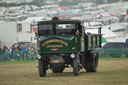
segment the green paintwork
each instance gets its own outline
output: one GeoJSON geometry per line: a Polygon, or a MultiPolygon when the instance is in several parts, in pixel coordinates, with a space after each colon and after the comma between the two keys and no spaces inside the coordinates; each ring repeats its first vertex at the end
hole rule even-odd
{"type": "Polygon", "coordinates": [[[43,53],[67,53],[76,52],[80,52],[81,50],[81,46],[80,37],[78,36],[63,36],[65,35],[61,36],[54,35],[52,36],[46,36],[40,37],[40,52],[43,53]]]}
{"type": "MultiPolygon", "coordinates": [[[[38,25],[40,27],[40,25],[50,25],[48,24],[52,25],[52,31],[50,35],[49,36],[45,36],[39,35],[40,39],[39,38],[40,46],[40,52],[43,53],[68,53],[79,52],[83,52],[91,50],[94,48],[100,47],[101,43],[101,34],[85,34],[85,30],[83,29],[81,25],[81,21],[77,20],[60,19],[59,20],[57,19],[58,20],[53,20],[43,21],[39,22],[38,25]],[[59,24],[74,24],[75,26],[75,31],[74,29],[75,36],[74,34],[72,35],[60,35],[62,34],[57,35],[57,29],[56,25],[59,24]]],[[[39,34],[43,28],[42,28],[37,28],[39,29],[39,34]]],[[[67,29],[69,29],[68,26],[67,29]]]]}

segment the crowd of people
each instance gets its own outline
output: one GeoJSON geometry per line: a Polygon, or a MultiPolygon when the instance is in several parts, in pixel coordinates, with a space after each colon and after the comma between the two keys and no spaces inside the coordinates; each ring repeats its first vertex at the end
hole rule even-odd
{"type": "Polygon", "coordinates": [[[0,61],[13,60],[17,61],[18,60],[32,60],[36,59],[37,52],[35,48],[33,47],[35,46],[30,46],[26,45],[18,46],[12,45],[9,49],[5,44],[2,49],[1,47],[0,50],[0,61]]]}

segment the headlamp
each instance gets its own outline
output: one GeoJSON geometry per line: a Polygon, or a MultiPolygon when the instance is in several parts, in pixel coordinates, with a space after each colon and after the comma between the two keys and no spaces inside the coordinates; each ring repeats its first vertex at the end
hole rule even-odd
{"type": "Polygon", "coordinates": [[[72,59],[76,57],[77,56],[73,53],[72,52],[71,57],[72,59]]]}

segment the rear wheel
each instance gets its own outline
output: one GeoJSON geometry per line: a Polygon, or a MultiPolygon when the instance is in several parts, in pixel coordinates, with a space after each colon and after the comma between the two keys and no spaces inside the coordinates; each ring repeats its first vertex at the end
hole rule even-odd
{"type": "Polygon", "coordinates": [[[38,66],[39,70],[39,73],[40,77],[45,77],[46,75],[46,74],[45,61],[43,60],[39,60],[39,64],[38,62],[39,68],[38,66]]]}
{"type": "Polygon", "coordinates": [[[77,59],[76,57],[73,61],[73,73],[75,76],[80,74],[80,63],[79,56],[77,54],[77,59]]]}
{"type": "Polygon", "coordinates": [[[87,55],[86,56],[86,63],[85,68],[87,72],[97,72],[98,62],[98,54],[93,52],[91,54],[91,52],[87,55]]]}

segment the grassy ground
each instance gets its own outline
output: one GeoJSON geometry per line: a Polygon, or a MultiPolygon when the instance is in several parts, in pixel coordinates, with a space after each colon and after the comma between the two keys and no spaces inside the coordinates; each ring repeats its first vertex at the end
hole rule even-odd
{"type": "Polygon", "coordinates": [[[66,68],[64,71],[64,73],[53,74],[50,69],[47,72],[47,76],[44,78],[40,78],[38,74],[37,61],[23,62],[5,62],[0,63],[0,85],[128,85],[128,58],[124,58],[118,59],[120,58],[115,59],[107,58],[102,58],[101,60],[100,58],[98,72],[96,73],[86,73],[84,69],[81,70],[81,74],[78,76],[73,76],[72,69],[73,68],[66,68]]]}
{"type": "Polygon", "coordinates": [[[29,61],[6,61],[0,62],[0,64],[19,64],[32,63],[37,63],[37,60],[33,60],[29,61]]]}

